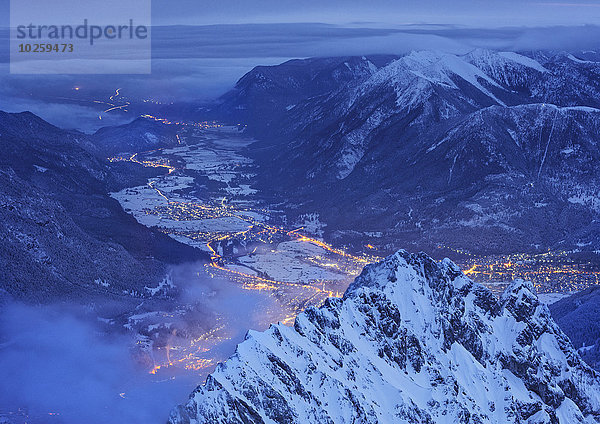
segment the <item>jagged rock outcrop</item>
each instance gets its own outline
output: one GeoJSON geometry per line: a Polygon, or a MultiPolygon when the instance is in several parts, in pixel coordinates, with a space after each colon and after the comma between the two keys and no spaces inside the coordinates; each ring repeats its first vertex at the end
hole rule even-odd
{"type": "Polygon", "coordinates": [[[553,321],[546,306],[539,302],[530,283],[516,280],[497,301],[490,291],[466,278],[457,266],[447,259],[438,263],[424,254],[411,254],[400,251],[379,263],[367,266],[341,299],[328,299],[321,308],[310,308],[298,316],[293,327],[274,325],[264,332],[250,332],[230,359],[217,367],[204,384],[193,392],[187,404],[177,407],[171,414],[170,423],[496,423],[600,423],[600,380],[597,374],[582,361],[568,339],[553,321]]]}

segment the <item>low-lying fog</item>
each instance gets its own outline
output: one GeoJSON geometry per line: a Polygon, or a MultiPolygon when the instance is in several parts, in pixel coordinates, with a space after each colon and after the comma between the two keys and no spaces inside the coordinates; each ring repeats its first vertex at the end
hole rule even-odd
{"type": "MultiPolygon", "coordinates": [[[[188,370],[181,366],[170,367],[167,372],[150,373],[148,358],[140,358],[135,349],[136,343],[135,332],[125,330],[122,324],[107,325],[98,315],[99,311],[122,310],[124,305],[97,302],[91,305],[70,305],[65,303],[41,306],[33,306],[15,302],[4,303],[0,308],[0,422],[7,419],[9,423],[115,423],[142,424],[165,423],[172,407],[185,401],[193,389],[204,380],[210,369],[188,370]]],[[[172,328],[185,329],[183,339],[171,341],[177,343],[195,337],[214,326],[216,319],[227,323],[227,338],[212,346],[208,354],[222,360],[231,355],[249,328],[264,329],[265,306],[272,302],[240,288],[229,281],[198,276],[198,265],[192,264],[173,269],[174,282],[180,289],[177,299],[168,304],[136,301],[137,309],[130,311],[130,315],[167,307],[185,309],[185,314],[169,314],[172,328]]]]}

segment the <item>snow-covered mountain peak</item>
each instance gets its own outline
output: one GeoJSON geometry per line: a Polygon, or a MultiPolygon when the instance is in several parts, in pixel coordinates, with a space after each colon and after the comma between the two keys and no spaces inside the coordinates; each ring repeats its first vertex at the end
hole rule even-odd
{"type": "Polygon", "coordinates": [[[459,77],[473,85],[479,88],[480,82],[478,79],[484,80],[493,85],[498,86],[498,84],[490,78],[478,68],[462,58],[453,54],[425,51],[414,52],[398,60],[405,62],[409,70],[416,75],[423,76],[433,82],[436,83],[446,84],[457,88],[452,79],[453,75],[459,77]]]}
{"type": "Polygon", "coordinates": [[[386,83],[394,86],[399,99],[398,104],[406,105],[408,99],[409,106],[427,97],[414,92],[417,85],[420,91],[430,90],[430,86],[438,86],[457,91],[461,89],[460,84],[467,83],[497,104],[504,105],[504,102],[493,93],[491,89],[505,90],[502,86],[482,70],[463,57],[452,54],[433,51],[415,51],[394,61],[374,74],[372,78],[365,83],[366,87],[375,87],[386,83]],[[407,91],[413,94],[406,95],[407,91]]]}
{"type": "MultiPolygon", "coordinates": [[[[465,83],[476,89],[495,104],[505,105],[504,96],[509,94],[522,87],[527,79],[533,79],[535,75],[550,73],[543,65],[531,58],[515,52],[501,52],[483,49],[476,49],[467,54],[459,55],[435,51],[414,51],[394,61],[373,74],[372,78],[365,83],[365,87],[376,87],[382,84],[391,84],[395,89],[398,96],[398,104],[410,106],[426,99],[431,87],[439,87],[453,90],[459,92],[465,88],[465,83]]],[[[363,89],[363,93],[369,90],[363,89]]]]}
{"type": "Polygon", "coordinates": [[[343,299],[328,299],[321,308],[310,308],[298,316],[293,328],[278,324],[261,333],[251,332],[232,357],[209,377],[206,384],[197,388],[187,404],[173,410],[171,423],[348,423],[571,423],[598,422],[600,415],[600,383],[597,376],[580,358],[547,312],[547,308],[539,303],[530,284],[515,281],[498,301],[489,290],[471,281],[450,261],[437,262],[425,255],[400,251],[377,264],[369,265],[349,288],[343,299]]]}
{"type": "MultiPolygon", "coordinates": [[[[446,283],[462,275],[459,267],[447,258],[438,264],[427,255],[422,253],[416,254],[409,253],[404,250],[399,250],[394,254],[386,258],[381,262],[367,265],[361,274],[348,288],[345,294],[345,298],[351,296],[358,290],[365,287],[371,287],[375,284],[378,289],[384,289],[386,286],[400,284],[406,286],[406,284],[414,284],[421,286],[424,279],[429,282],[434,278],[437,279],[437,284],[446,283]]],[[[463,281],[458,284],[462,285],[463,281]]]]}
{"type": "Polygon", "coordinates": [[[521,67],[531,68],[541,73],[549,72],[545,67],[535,60],[519,53],[502,51],[499,52],[478,48],[465,55],[465,60],[473,64],[481,69],[488,68],[506,69],[508,67],[516,68],[521,67]]]}

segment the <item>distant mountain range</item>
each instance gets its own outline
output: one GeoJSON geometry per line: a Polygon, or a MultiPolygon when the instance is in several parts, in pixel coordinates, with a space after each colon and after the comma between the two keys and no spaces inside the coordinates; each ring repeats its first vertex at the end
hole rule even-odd
{"type": "Polygon", "coordinates": [[[187,403],[172,411],[171,424],[208,423],[437,423],[546,423],[565,424],[598,422],[600,418],[600,378],[582,360],[567,338],[552,319],[546,306],[539,302],[530,283],[519,281],[511,284],[498,301],[486,288],[470,281],[449,259],[439,263],[422,254],[416,255],[400,251],[380,262],[367,266],[341,299],[328,299],[321,308],[310,308],[298,316],[293,327],[274,325],[264,332],[250,332],[231,357],[211,374],[204,385],[196,388],[187,403]]]}
{"type": "Polygon", "coordinates": [[[259,139],[250,152],[261,166],[262,188],[284,197],[301,212],[317,211],[328,225],[329,235],[342,239],[351,232],[381,232],[380,246],[390,249],[400,246],[430,247],[444,241],[480,253],[502,253],[553,248],[576,248],[597,249],[600,245],[600,130],[600,55],[596,53],[498,52],[476,50],[463,56],[428,51],[411,53],[401,57],[378,56],[293,60],[277,66],[257,67],[241,78],[234,89],[201,113],[248,125],[247,131],[259,139]]]}
{"type": "MultiPolygon", "coordinates": [[[[1,291],[17,299],[35,302],[76,299],[91,300],[94,295],[125,297],[143,297],[147,292],[144,287],[156,287],[165,277],[168,264],[205,259],[205,255],[195,249],[177,242],[165,235],[138,224],[133,217],[124,212],[118,202],[110,197],[109,193],[130,185],[143,184],[151,175],[149,170],[135,164],[107,163],[99,146],[101,134],[113,134],[115,130],[100,131],[94,136],[59,129],[30,113],[11,114],[0,112],[0,235],[1,291]]],[[[126,140],[135,136],[127,133],[130,128],[140,126],[139,122],[118,130],[126,140]]],[[[137,146],[127,145],[127,150],[137,146]]]]}

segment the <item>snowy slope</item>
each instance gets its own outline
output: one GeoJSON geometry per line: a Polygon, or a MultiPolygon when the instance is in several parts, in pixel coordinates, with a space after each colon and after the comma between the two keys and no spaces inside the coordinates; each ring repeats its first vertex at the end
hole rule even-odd
{"type": "Polygon", "coordinates": [[[486,288],[469,281],[449,259],[438,263],[423,254],[415,255],[400,251],[381,262],[368,266],[348,289],[343,299],[330,299],[319,309],[312,308],[299,315],[292,329],[279,324],[262,333],[250,332],[233,356],[210,376],[205,385],[197,388],[187,403],[172,412],[170,423],[562,423],[600,423],[600,381],[596,373],[583,363],[566,337],[553,321],[546,306],[538,302],[530,283],[516,282],[507,289],[498,302],[486,288]]]}
{"type": "MultiPolygon", "coordinates": [[[[413,52],[367,69],[362,59],[345,60],[358,70],[346,82],[320,89],[310,80],[304,88],[312,87],[311,96],[289,102],[284,94],[295,92],[292,83],[285,89],[286,64],[269,69],[277,75],[278,94],[287,101],[272,102],[268,96],[238,98],[238,104],[280,105],[281,114],[260,123],[269,130],[257,136],[259,141],[249,153],[261,169],[256,187],[280,194],[298,214],[317,212],[328,225],[328,232],[350,238],[354,232],[382,232],[381,244],[391,253],[400,245],[417,250],[431,250],[437,243],[457,245],[480,254],[501,254],[505,252],[556,249],[573,250],[584,244],[596,249],[600,242],[595,226],[599,219],[600,147],[600,64],[583,55],[536,52],[501,52],[477,49],[461,56],[433,51],[413,52]],[[477,204],[476,210],[464,205],[477,204]]],[[[311,64],[297,63],[291,76],[305,68],[306,72],[322,59],[314,59],[311,64]]],[[[247,119],[248,131],[254,132],[254,118],[247,119]]]]}

